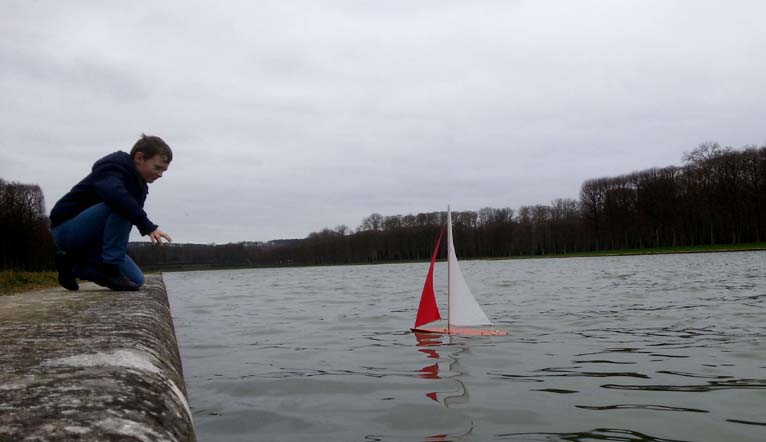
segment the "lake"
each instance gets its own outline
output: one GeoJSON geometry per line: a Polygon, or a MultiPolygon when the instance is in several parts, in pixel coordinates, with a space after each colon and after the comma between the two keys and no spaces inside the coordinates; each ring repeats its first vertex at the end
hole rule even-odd
{"type": "MultiPolygon", "coordinates": [[[[507,336],[473,337],[418,335],[411,332],[428,263],[186,272],[163,274],[168,290],[198,437],[201,442],[267,441],[766,441],[766,251],[642,256],[460,262],[467,282],[495,326],[509,332],[507,336]]],[[[442,316],[446,316],[446,263],[436,263],[435,285],[442,316]]]]}

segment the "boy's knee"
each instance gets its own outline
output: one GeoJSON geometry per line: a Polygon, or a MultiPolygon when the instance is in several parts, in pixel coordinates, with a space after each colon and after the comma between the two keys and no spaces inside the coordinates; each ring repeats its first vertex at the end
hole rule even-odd
{"type": "Polygon", "coordinates": [[[143,273],[139,272],[137,274],[131,275],[129,277],[136,285],[140,287],[144,285],[145,279],[145,277],[143,273]]]}
{"type": "Polygon", "coordinates": [[[107,216],[105,229],[111,229],[115,231],[123,232],[125,231],[129,232],[132,228],[132,224],[129,220],[118,213],[110,210],[107,216]]]}

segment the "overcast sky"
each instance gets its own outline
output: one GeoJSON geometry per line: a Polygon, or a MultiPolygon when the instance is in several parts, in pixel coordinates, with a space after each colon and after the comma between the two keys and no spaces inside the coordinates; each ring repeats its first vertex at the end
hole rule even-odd
{"type": "Polygon", "coordinates": [[[559,197],[577,198],[583,180],[653,167],[680,164],[683,153],[708,140],[735,147],[766,143],[766,1],[521,1],[375,0],[319,1],[59,1],[5,0],[0,17],[0,178],[42,185],[48,208],[87,173],[95,160],[115,150],[128,150],[142,132],[164,137],[176,154],[167,175],[152,185],[146,209],[151,219],[180,242],[219,243],[305,237],[311,232],[344,224],[355,229],[372,212],[390,215],[442,210],[450,203],[455,210],[546,204],[559,197]]]}

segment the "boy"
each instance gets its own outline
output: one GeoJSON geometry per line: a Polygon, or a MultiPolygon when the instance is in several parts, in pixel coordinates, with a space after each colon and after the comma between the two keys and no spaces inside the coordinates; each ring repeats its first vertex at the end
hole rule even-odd
{"type": "Polygon", "coordinates": [[[148,185],[159,179],[168,168],[173,156],[170,148],[161,138],[142,134],[129,153],[119,151],[103,157],[94,164],[91,173],[76,185],[54,205],[50,215],[52,234],[57,247],[56,262],[59,283],[68,290],[79,290],[76,278],[92,281],[113,290],[136,291],[144,282],[144,275],[132,259],[127,254],[129,235],[134,224],[142,235],[148,235],[153,243],[162,245],[162,241],[172,241],[171,237],[150,221],[143,209],[148,190],[148,185]]]}

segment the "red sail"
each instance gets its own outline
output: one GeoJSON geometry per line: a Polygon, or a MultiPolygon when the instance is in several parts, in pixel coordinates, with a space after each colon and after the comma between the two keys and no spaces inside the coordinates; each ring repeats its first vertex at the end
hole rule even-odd
{"type": "Polygon", "coordinates": [[[444,227],[438,238],[436,246],[434,250],[429,269],[424,285],[414,328],[416,328],[434,321],[441,319],[435,297],[433,285],[433,275],[435,262],[438,254],[441,240],[444,232],[444,227]]]}

